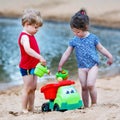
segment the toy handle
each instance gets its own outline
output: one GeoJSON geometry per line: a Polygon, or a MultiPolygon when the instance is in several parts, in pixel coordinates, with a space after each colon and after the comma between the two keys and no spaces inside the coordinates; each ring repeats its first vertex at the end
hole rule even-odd
{"type": "Polygon", "coordinates": [[[46,65],[43,65],[41,62],[37,64],[39,66],[39,70],[40,69],[45,73],[50,74],[50,70],[48,69],[46,65]]]}
{"type": "Polygon", "coordinates": [[[41,66],[46,67],[46,65],[45,65],[40,62],[41,66]]]}
{"type": "Polygon", "coordinates": [[[58,73],[66,74],[65,70],[66,71],[65,69],[60,70],[62,71],[58,71],[58,73]]]}

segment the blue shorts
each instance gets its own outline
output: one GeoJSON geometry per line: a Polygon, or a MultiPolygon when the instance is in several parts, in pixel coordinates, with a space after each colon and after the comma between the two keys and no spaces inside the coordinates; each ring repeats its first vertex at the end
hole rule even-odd
{"type": "Polygon", "coordinates": [[[34,72],[35,68],[30,69],[26,69],[20,68],[20,72],[22,76],[29,75],[34,75],[34,72]]]}

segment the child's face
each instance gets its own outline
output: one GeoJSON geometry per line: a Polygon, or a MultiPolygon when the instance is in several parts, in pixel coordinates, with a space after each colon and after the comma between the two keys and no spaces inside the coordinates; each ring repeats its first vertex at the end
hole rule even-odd
{"type": "Polygon", "coordinates": [[[27,24],[25,28],[28,33],[32,35],[36,34],[39,29],[39,26],[35,24],[31,25],[27,24]]]}
{"type": "Polygon", "coordinates": [[[74,34],[75,35],[79,37],[85,37],[86,33],[87,32],[79,29],[73,28],[72,28],[72,30],[74,34]]]}

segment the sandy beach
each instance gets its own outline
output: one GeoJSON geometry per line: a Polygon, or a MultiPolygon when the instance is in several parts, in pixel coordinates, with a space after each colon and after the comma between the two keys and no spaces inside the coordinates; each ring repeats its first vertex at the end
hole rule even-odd
{"type": "MultiPolygon", "coordinates": [[[[106,120],[120,120],[120,75],[106,78],[97,79],[96,86],[97,86],[98,96],[98,105],[94,107],[92,107],[85,109],[81,109],[71,110],[64,112],[55,112],[55,111],[43,113],[41,110],[41,105],[46,101],[44,97],[43,93],[40,93],[40,88],[44,85],[48,83],[52,83],[57,81],[50,80],[45,82],[40,82],[36,91],[35,108],[36,112],[20,115],[22,114],[18,114],[21,110],[21,104],[22,86],[17,86],[10,88],[9,89],[0,91],[0,120],[54,120],[106,120]]],[[[70,0],[72,1],[63,0],[57,1],[59,0],[29,0],[29,2],[25,2],[24,0],[9,0],[11,1],[5,0],[0,0],[0,16],[3,17],[20,17],[24,9],[28,8],[32,8],[39,9],[44,20],[69,21],[70,17],[77,11],[81,8],[85,8],[86,9],[89,16],[90,16],[91,22],[93,24],[101,25],[105,26],[110,27],[120,28],[120,0],[87,0],[82,1],[78,0],[70,0]]],[[[79,82],[76,78],[75,81],[75,85],[74,85],[78,92],[81,94],[81,87],[79,82]]],[[[71,77],[74,78],[74,76],[71,77]]]]}
{"type": "MultiPolygon", "coordinates": [[[[36,91],[35,108],[36,112],[35,113],[21,114],[16,114],[19,113],[21,109],[21,100],[22,86],[17,86],[4,91],[1,91],[0,94],[0,120],[43,120],[79,120],[77,119],[86,120],[119,120],[120,118],[120,94],[119,96],[120,90],[120,84],[119,79],[120,81],[120,76],[117,76],[115,77],[101,79],[97,79],[96,86],[97,86],[98,96],[98,104],[96,107],[92,107],[84,109],[68,110],[70,111],[60,112],[55,111],[47,112],[42,112],[41,109],[41,105],[47,101],[44,97],[44,94],[40,92],[40,88],[44,85],[50,83],[54,83],[55,81],[53,82],[49,81],[46,83],[41,83],[38,85],[38,89],[36,91]],[[14,113],[14,115],[12,114],[10,113],[14,113]]],[[[81,95],[81,92],[80,85],[78,80],[74,81],[76,82],[74,86],[81,95]]]]}

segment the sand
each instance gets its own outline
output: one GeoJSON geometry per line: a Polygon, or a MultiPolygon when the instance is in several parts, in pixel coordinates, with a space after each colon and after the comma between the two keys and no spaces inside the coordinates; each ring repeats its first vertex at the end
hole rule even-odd
{"type": "MultiPolygon", "coordinates": [[[[10,114],[12,110],[13,113],[19,113],[21,110],[21,100],[22,86],[17,86],[4,91],[1,91],[0,94],[0,120],[43,120],[79,120],[77,119],[84,120],[120,120],[120,84],[119,79],[120,81],[120,76],[118,76],[114,77],[101,79],[97,79],[96,86],[97,86],[98,96],[98,105],[94,107],[90,107],[85,109],[80,109],[70,110],[63,112],[56,111],[46,112],[42,112],[41,109],[41,105],[47,101],[44,97],[44,94],[40,92],[41,87],[49,83],[53,83],[56,81],[47,81],[43,83],[38,84],[38,87],[36,91],[35,108],[36,112],[35,113],[21,114],[14,114],[16,115],[10,114]]],[[[81,88],[78,80],[76,80],[74,86],[81,95],[81,88]]]]}
{"type": "MultiPolygon", "coordinates": [[[[19,113],[21,110],[21,104],[22,86],[17,86],[10,88],[6,90],[0,91],[0,120],[54,120],[106,120],[120,120],[120,75],[108,78],[97,79],[97,80],[96,84],[98,93],[98,104],[96,107],[92,107],[85,109],[81,109],[71,110],[64,112],[55,112],[55,111],[43,113],[41,110],[41,106],[46,100],[44,97],[43,93],[40,93],[40,88],[44,85],[48,83],[51,83],[51,81],[41,82],[38,85],[36,92],[35,104],[35,108],[36,112],[34,113],[30,113],[22,115],[20,114],[10,114],[13,113],[19,113]]],[[[120,28],[120,0],[82,0],[70,0],[72,1],[62,0],[29,0],[28,2],[23,0],[13,0],[7,1],[9,0],[0,0],[0,16],[3,17],[20,17],[22,13],[25,8],[33,8],[38,9],[41,11],[42,17],[46,20],[48,20],[69,21],[70,17],[77,11],[81,8],[85,8],[90,17],[92,25],[93,24],[94,24],[106,26],[111,27],[120,28]]],[[[80,84],[78,80],[75,80],[75,87],[80,94],[81,94],[81,89],[80,84]]],[[[53,80],[52,83],[55,82],[53,80]]],[[[71,77],[74,78],[74,76],[71,77]]]]}

